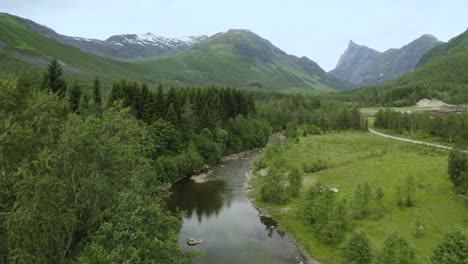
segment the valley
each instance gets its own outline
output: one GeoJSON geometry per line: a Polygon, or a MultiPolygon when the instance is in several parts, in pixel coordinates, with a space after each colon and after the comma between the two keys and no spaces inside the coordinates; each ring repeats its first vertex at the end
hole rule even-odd
{"type": "Polygon", "coordinates": [[[196,263],[337,264],[466,264],[468,253],[468,31],[462,20],[462,4],[378,3],[313,3],[294,1],[285,6],[259,1],[245,3],[169,1],[113,2],[83,0],[52,4],[48,1],[31,3],[7,0],[0,8],[0,191],[0,263],[98,264],[105,263],[184,264],[196,263]],[[450,6],[450,16],[441,12],[450,6]]]}

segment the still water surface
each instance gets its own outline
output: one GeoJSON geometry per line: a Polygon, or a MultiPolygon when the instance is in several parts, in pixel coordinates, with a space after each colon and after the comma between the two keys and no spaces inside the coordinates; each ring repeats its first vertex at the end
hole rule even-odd
{"type": "Polygon", "coordinates": [[[260,217],[258,211],[254,208],[249,200],[243,193],[245,174],[252,169],[254,159],[259,157],[261,153],[256,153],[242,159],[224,162],[215,166],[208,182],[198,183],[188,178],[178,182],[172,186],[171,207],[177,207],[186,212],[183,222],[183,226],[179,235],[179,243],[182,249],[187,250],[199,249],[205,251],[205,256],[199,258],[194,263],[217,264],[234,263],[238,264],[249,263],[265,263],[272,264],[297,263],[296,257],[303,258],[287,234],[275,228],[270,229],[277,224],[270,218],[260,217]],[[187,237],[203,239],[204,243],[191,247],[186,244],[187,237]]]}

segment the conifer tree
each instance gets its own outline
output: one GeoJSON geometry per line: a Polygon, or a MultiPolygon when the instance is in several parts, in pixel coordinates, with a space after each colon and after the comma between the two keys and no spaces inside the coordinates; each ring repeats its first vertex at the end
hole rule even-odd
{"type": "Polygon", "coordinates": [[[81,93],[81,89],[77,82],[75,82],[71,88],[69,94],[69,104],[70,102],[71,109],[73,112],[77,112],[79,110],[79,106],[82,92],[81,93]]]}
{"type": "Polygon", "coordinates": [[[102,103],[102,99],[100,87],[100,82],[98,78],[96,77],[93,84],[93,93],[94,103],[98,105],[99,107],[102,103]]]}
{"type": "Polygon", "coordinates": [[[166,105],[165,97],[162,85],[160,84],[159,84],[156,95],[155,100],[155,114],[156,118],[165,117],[165,113],[166,105]]]}
{"type": "Polygon", "coordinates": [[[64,79],[63,78],[63,71],[60,65],[56,59],[52,60],[48,67],[47,73],[44,76],[43,83],[43,87],[51,89],[52,92],[57,93],[62,96],[66,90],[66,83],[64,79]]]}

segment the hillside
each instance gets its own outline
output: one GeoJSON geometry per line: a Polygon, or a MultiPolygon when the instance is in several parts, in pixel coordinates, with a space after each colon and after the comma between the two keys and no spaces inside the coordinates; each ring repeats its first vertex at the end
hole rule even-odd
{"type": "MultiPolygon", "coordinates": [[[[52,30],[28,20],[6,14],[0,13],[0,57],[4,66],[1,73],[32,71],[38,71],[45,68],[52,58],[59,60],[67,73],[77,75],[99,76],[103,79],[110,81],[124,78],[136,81],[151,83],[162,83],[166,85],[187,86],[204,86],[208,85],[227,86],[265,91],[322,93],[348,89],[353,86],[326,73],[321,67],[311,60],[305,57],[299,58],[288,54],[273,45],[268,41],[247,30],[230,30],[225,33],[219,33],[209,38],[201,37],[192,39],[193,46],[190,50],[182,51],[169,56],[145,58],[131,61],[113,60],[85,52],[76,47],[61,43],[54,38],[53,34],[57,34],[52,30]]],[[[158,40],[157,36],[146,34],[145,38],[135,35],[124,35],[111,37],[108,41],[119,43],[132,41],[149,42],[158,40]]],[[[79,38],[73,38],[77,41],[87,41],[79,38]]]]}
{"type": "Polygon", "coordinates": [[[112,36],[105,40],[92,39],[62,35],[47,27],[39,24],[27,19],[16,17],[20,22],[30,29],[57,41],[61,43],[74,46],[86,52],[103,57],[114,59],[132,59],[157,56],[164,56],[173,54],[190,49],[196,44],[207,38],[207,36],[190,36],[183,40],[175,38],[167,38],[155,35],[151,33],[139,34],[125,34],[112,36]]]}
{"type": "Polygon", "coordinates": [[[436,98],[451,104],[464,104],[468,103],[468,30],[448,42],[433,49],[424,54],[419,63],[420,67],[413,72],[404,75],[394,80],[382,85],[365,87],[349,92],[340,93],[332,95],[333,98],[357,101],[367,105],[402,106],[414,105],[418,101],[423,98],[436,98]]]}
{"type": "Polygon", "coordinates": [[[370,85],[380,84],[414,70],[416,65],[423,54],[434,47],[442,43],[433,36],[426,34],[399,49],[390,49],[384,52],[380,52],[362,45],[359,45],[350,40],[348,47],[340,58],[335,69],[329,72],[331,74],[336,77],[356,84],[360,87],[370,85]]]}
{"type": "Polygon", "coordinates": [[[196,45],[191,50],[166,57],[151,58],[134,61],[138,65],[148,67],[163,76],[168,76],[182,83],[191,82],[198,85],[222,83],[230,86],[261,90],[268,89],[284,92],[328,92],[350,88],[350,84],[327,74],[319,65],[306,57],[299,58],[288,54],[276,47],[268,41],[247,30],[230,30],[225,33],[219,33],[196,45]]]}
{"type": "Polygon", "coordinates": [[[17,72],[19,67],[33,71],[37,71],[46,67],[50,60],[54,58],[60,61],[66,73],[70,73],[84,75],[98,75],[105,79],[119,79],[124,76],[130,79],[151,82],[155,82],[151,77],[151,73],[149,69],[126,62],[108,59],[84,52],[77,48],[69,45],[65,45],[36,32],[30,29],[23,23],[23,19],[3,13],[0,16],[0,50],[2,54],[2,72],[17,72]]]}

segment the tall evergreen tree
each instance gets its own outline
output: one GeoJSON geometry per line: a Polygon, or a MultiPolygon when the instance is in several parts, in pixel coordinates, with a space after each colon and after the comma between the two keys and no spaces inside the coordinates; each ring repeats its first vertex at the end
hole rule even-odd
{"type": "Polygon", "coordinates": [[[48,71],[47,72],[44,76],[43,83],[44,88],[49,88],[53,92],[63,96],[63,95],[66,90],[66,83],[64,79],[63,78],[63,71],[60,65],[56,59],[52,60],[48,67],[48,71]]]}
{"type": "Polygon", "coordinates": [[[160,83],[158,86],[156,95],[155,100],[155,110],[154,110],[156,119],[157,118],[164,118],[166,113],[165,108],[166,110],[166,104],[165,97],[162,85],[160,83]]]}
{"type": "Polygon", "coordinates": [[[82,92],[81,93],[81,89],[77,82],[75,82],[72,86],[69,93],[69,104],[70,102],[71,109],[73,112],[77,112],[79,110],[79,106],[82,92]]]}
{"type": "Polygon", "coordinates": [[[99,105],[99,107],[102,103],[102,99],[100,86],[100,82],[98,78],[96,77],[93,84],[93,96],[95,104],[99,105]]]}

